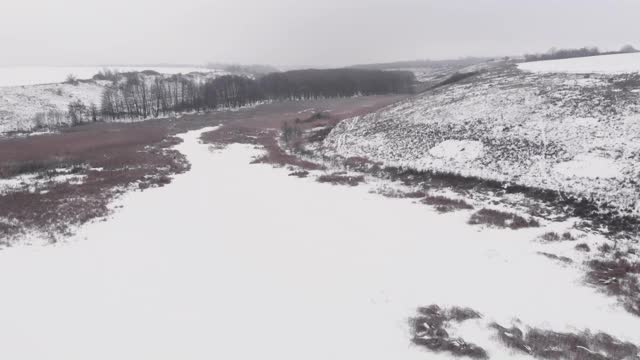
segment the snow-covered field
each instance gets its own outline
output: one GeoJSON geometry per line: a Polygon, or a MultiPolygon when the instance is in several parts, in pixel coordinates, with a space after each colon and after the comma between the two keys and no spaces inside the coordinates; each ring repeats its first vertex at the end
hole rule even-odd
{"type": "Polygon", "coordinates": [[[434,170],[516,183],[522,185],[563,191],[608,202],[636,212],[640,211],[640,189],[636,182],[640,174],[640,78],[634,75],[612,75],[536,74],[503,67],[487,70],[467,80],[422,94],[376,113],[343,121],[329,135],[323,143],[326,154],[347,157],[363,157],[395,166],[405,166],[422,170],[434,170]]]}
{"type": "Polygon", "coordinates": [[[544,73],[567,73],[586,74],[591,73],[612,74],[616,74],[640,72],[640,53],[631,53],[629,54],[619,54],[596,56],[555,60],[541,61],[522,63],[518,65],[520,69],[533,72],[544,73]]]}
{"type": "Polygon", "coordinates": [[[74,85],[62,83],[39,85],[8,87],[0,87],[0,133],[8,131],[21,130],[28,130],[37,125],[36,117],[40,117],[43,122],[52,122],[51,118],[58,116],[66,121],[66,112],[70,102],[79,100],[88,106],[93,104],[99,107],[104,87],[99,81],[74,85]]]}
{"type": "MultiPolygon", "coordinates": [[[[0,67],[0,133],[12,131],[29,131],[40,126],[68,122],[67,113],[69,102],[80,100],[87,106],[93,104],[100,108],[102,94],[105,87],[112,82],[102,80],[81,82],[76,85],[63,83],[70,72],[80,79],[89,79],[105,68],[92,67],[0,67]]],[[[191,73],[192,78],[202,80],[224,75],[229,73],[219,69],[164,67],[109,67],[110,70],[116,70],[121,72],[151,70],[157,71],[164,76],[177,73],[187,74],[191,73]]],[[[145,76],[146,81],[153,82],[154,75],[145,76]]]]}
{"type": "Polygon", "coordinates": [[[171,74],[197,72],[207,72],[211,69],[196,67],[174,67],[120,66],[76,66],[72,67],[66,66],[0,66],[0,87],[11,86],[18,86],[57,83],[64,82],[68,75],[72,74],[79,79],[89,79],[101,71],[105,69],[115,70],[121,72],[127,72],[148,70],[152,70],[164,74],[171,74]]]}
{"type": "MultiPolygon", "coordinates": [[[[411,346],[407,318],[414,315],[416,307],[430,304],[468,306],[506,325],[517,318],[524,323],[549,329],[605,331],[624,340],[640,343],[640,320],[627,313],[610,298],[580,284],[580,272],[572,266],[560,265],[535,253],[546,246],[533,240],[547,229],[508,230],[484,229],[467,225],[468,211],[443,215],[407,199],[391,199],[369,193],[373,184],[356,187],[337,187],[287,176],[288,170],[248,164],[259,152],[245,145],[232,145],[224,150],[212,150],[197,141],[201,130],[182,135],[184,142],[176,147],[192,162],[192,169],[164,187],[128,194],[113,206],[123,205],[109,221],[87,224],[68,242],[42,247],[14,247],[0,251],[0,317],[1,357],[9,359],[295,359],[444,359],[448,356],[427,353],[411,346]]],[[[479,324],[471,320],[462,332],[466,339],[486,348],[493,359],[518,358],[488,335],[479,324]]],[[[459,150],[459,144],[453,143],[440,150],[459,150]]]]}

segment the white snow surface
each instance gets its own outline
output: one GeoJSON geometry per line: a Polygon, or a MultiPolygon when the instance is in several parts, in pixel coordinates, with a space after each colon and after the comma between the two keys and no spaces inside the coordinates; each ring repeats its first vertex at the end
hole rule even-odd
{"type": "MultiPolygon", "coordinates": [[[[8,359],[94,359],[319,359],[445,359],[449,356],[426,353],[410,345],[407,318],[415,314],[415,307],[429,304],[469,306],[483,313],[486,319],[506,323],[516,317],[526,324],[552,329],[605,331],[624,340],[640,343],[640,320],[625,312],[614,300],[580,284],[580,270],[569,266],[562,266],[536,254],[542,245],[532,240],[545,229],[513,231],[484,229],[466,225],[467,211],[443,215],[405,199],[391,199],[369,193],[369,187],[338,187],[286,176],[287,170],[248,163],[259,152],[243,144],[212,152],[197,140],[202,130],[183,134],[184,142],[176,147],[192,162],[192,169],[164,187],[129,194],[115,204],[124,206],[110,220],[84,225],[70,241],[49,246],[18,246],[0,251],[0,336],[3,340],[0,355],[8,359]]],[[[513,354],[490,338],[486,329],[469,324],[460,330],[468,340],[486,348],[494,359],[514,358],[513,354]]]]}
{"type": "Polygon", "coordinates": [[[627,54],[617,54],[565,59],[521,63],[517,66],[522,70],[541,73],[575,73],[584,74],[589,73],[612,74],[618,74],[640,72],[640,53],[631,53],[627,54]]]}
{"type": "Polygon", "coordinates": [[[429,150],[430,155],[434,157],[447,160],[466,161],[474,160],[480,156],[484,147],[481,142],[477,141],[453,140],[445,140],[429,150]]]}
{"type": "Polygon", "coordinates": [[[586,178],[605,178],[610,179],[621,178],[623,177],[622,168],[615,160],[608,158],[604,158],[587,154],[581,154],[569,161],[560,163],[555,166],[554,170],[567,178],[577,177],[586,178]]]}
{"type": "Polygon", "coordinates": [[[184,74],[192,72],[208,72],[212,70],[206,68],[192,67],[176,67],[132,66],[108,66],[75,66],[71,67],[67,66],[0,66],[0,87],[32,85],[64,82],[69,74],[72,74],[79,79],[89,79],[101,71],[105,69],[115,70],[121,72],[127,72],[149,70],[157,71],[162,74],[175,74],[180,73],[184,74]]]}

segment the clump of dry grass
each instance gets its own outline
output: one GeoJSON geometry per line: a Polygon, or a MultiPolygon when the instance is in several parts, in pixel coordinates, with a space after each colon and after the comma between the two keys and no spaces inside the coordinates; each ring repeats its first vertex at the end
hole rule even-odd
{"type": "Polygon", "coordinates": [[[635,344],[623,342],[605,333],[592,334],[588,332],[570,333],[562,333],[534,328],[530,329],[525,333],[520,329],[514,326],[508,329],[494,322],[491,326],[497,333],[498,337],[504,344],[513,349],[533,356],[537,358],[550,359],[618,360],[627,359],[636,359],[639,349],[635,344]]]}
{"type": "Polygon", "coordinates": [[[546,257],[550,259],[562,262],[568,264],[573,263],[573,260],[567,257],[557,255],[545,252],[538,252],[538,254],[546,257]]]}
{"type": "Polygon", "coordinates": [[[581,243],[575,246],[575,248],[576,250],[586,252],[590,252],[591,250],[587,243],[581,243]]]}
{"type": "Polygon", "coordinates": [[[470,225],[477,225],[481,224],[503,228],[519,229],[533,227],[539,227],[540,225],[538,221],[532,218],[526,219],[524,217],[514,214],[491,209],[483,208],[472,215],[468,222],[470,225]]]}
{"type": "Polygon", "coordinates": [[[322,175],[318,177],[317,181],[321,183],[330,183],[334,185],[343,185],[356,186],[365,181],[363,176],[359,175],[355,176],[346,175],[342,173],[335,173],[329,174],[322,175]]]}
{"type": "Polygon", "coordinates": [[[424,204],[431,205],[435,207],[437,211],[445,213],[454,211],[459,210],[469,210],[474,207],[463,200],[457,199],[452,199],[447,197],[436,195],[438,196],[433,196],[427,195],[422,201],[424,204]]]}
{"type": "Polygon", "coordinates": [[[289,174],[289,176],[294,176],[300,178],[306,178],[309,174],[309,172],[304,170],[300,170],[302,171],[295,171],[289,174]]]}
{"type": "Polygon", "coordinates": [[[484,349],[461,338],[450,337],[445,328],[451,321],[462,322],[471,319],[481,318],[480,314],[472,309],[466,308],[453,307],[449,309],[442,309],[436,305],[418,308],[419,316],[410,319],[409,322],[413,336],[412,341],[415,345],[420,346],[435,352],[447,352],[456,356],[465,356],[476,359],[487,359],[488,355],[484,349]]]}
{"type": "Polygon", "coordinates": [[[590,269],[587,274],[587,282],[592,284],[601,288],[609,294],[618,297],[624,306],[626,310],[635,315],[640,316],[640,263],[636,262],[632,262],[623,258],[610,259],[612,260],[596,259],[592,260],[587,263],[590,269]]]}

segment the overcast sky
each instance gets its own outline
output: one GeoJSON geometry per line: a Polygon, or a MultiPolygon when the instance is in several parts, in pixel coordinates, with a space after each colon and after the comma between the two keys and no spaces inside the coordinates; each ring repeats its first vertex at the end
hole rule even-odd
{"type": "Polygon", "coordinates": [[[322,65],[327,66],[415,59],[506,55],[545,51],[552,46],[561,47],[598,46],[605,49],[616,49],[629,42],[640,48],[640,0],[97,0],[0,0],[0,65],[36,64],[67,65],[178,63],[199,64],[209,62],[267,63],[278,65],[322,65]]]}

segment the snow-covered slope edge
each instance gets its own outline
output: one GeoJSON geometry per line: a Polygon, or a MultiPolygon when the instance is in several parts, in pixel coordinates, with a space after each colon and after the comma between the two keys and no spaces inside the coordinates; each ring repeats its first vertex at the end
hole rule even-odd
{"type": "Polygon", "coordinates": [[[489,70],[462,82],[430,91],[376,113],[343,121],[325,139],[323,146],[327,154],[348,157],[363,157],[389,165],[454,173],[567,192],[599,201],[605,201],[637,214],[640,209],[640,188],[636,180],[640,174],[640,75],[611,75],[535,74],[523,72],[513,67],[502,67],[489,70]]]}
{"type": "Polygon", "coordinates": [[[640,72],[640,53],[629,53],[627,54],[620,54],[593,56],[587,57],[553,60],[529,62],[519,64],[518,67],[522,70],[540,73],[567,73],[586,74],[590,73],[609,74],[618,74],[640,72]]]}

